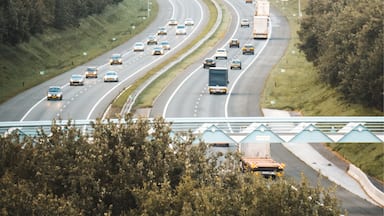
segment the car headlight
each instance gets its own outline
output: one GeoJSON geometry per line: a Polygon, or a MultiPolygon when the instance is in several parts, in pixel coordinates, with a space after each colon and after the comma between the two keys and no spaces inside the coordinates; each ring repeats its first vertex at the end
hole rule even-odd
{"type": "Polygon", "coordinates": [[[48,95],[49,97],[52,96],[49,92],[48,95]]]}

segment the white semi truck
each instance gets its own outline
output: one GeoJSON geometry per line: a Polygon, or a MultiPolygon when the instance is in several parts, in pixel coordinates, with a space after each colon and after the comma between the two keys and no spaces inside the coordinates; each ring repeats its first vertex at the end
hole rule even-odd
{"type": "Polygon", "coordinates": [[[269,28],[270,26],[269,21],[269,17],[267,16],[254,16],[253,25],[253,38],[256,39],[267,39],[269,36],[269,28]]]}

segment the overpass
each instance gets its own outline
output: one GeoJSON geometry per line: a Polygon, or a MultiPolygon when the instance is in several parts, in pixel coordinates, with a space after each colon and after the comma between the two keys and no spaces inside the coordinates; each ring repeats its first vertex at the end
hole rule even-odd
{"type": "MultiPolygon", "coordinates": [[[[224,118],[220,117],[198,118],[168,118],[164,121],[170,122],[173,132],[185,132],[190,131],[196,134],[201,134],[208,130],[219,130],[235,140],[239,140],[252,134],[255,135],[270,136],[273,143],[281,143],[285,142],[296,143],[384,143],[384,117],[372,116],[340,117],[330,116],[318,116],[314,117],[236,117],[224,118]]],[[[22,136],[35,136],[40,129],[49,134],[53,121],[11,121],[7,122],[0,122],[0,135],[3,136],[15,130],[22,136]]],[[[55,124],[59,126],[67,125],[70,121],[72,126],[80,128],[86,133],[92,134],[92,130],[91,123],[96,120],[55,120],[55,124]]],[[[118,119],[109,119],[110,122],[116,122],[121,121],[118,119]]],[[[102,123],[107,124],[109,120],[103,120],[102,123]]],[[[149,118],[150,123],[155,119],[149,118]]]]}

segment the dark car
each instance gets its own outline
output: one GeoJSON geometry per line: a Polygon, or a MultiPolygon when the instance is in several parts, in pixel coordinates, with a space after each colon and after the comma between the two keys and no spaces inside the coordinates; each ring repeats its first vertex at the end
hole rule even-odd
{"type": "Polygon", "coordinates": [[[158,43],[156,36],[152,35],[149,35],[147,39],[147,45],[157,45],[158,43]]]}
{"type": "Polygon", "coordinates": [[[229,43],[229,46],[230,48],[235,47],[239,48],[240,47],[240,43],[238,39],[231,39],[229,43]]]}
{"type": "Polygon", "coordinates": [[[157,35],[167,35],[167,31],[165,27],[159,27],[157,33],[157,35]]]}
{"type": "Polygon", "coordinates": [[[212,58],[206,58],[203,63],[203,68],[217,67],[216,66],[216,61],[212,58]]]}
{"type": "Polygon", "coordinates": [[[50,99],[58,100],[62,100],[63,98],[63,94],[62,90],[60,86],[53,86],[49,87],[47,94],[47,100],[52,100],[50,99]]]}
{"type": "Polygon", "coordinates": [[[113,54],[110,59],[110,65],[118,64],[122,64],[122,55],[120,54],[113,54]]]}
{"type": "Polygon", "coordinates": [[[97,67],[91,66],[89,67],[87,67],[85,71],[85,77],[87,78],[94,77],[92,78],[97,78],[98,76],[98,71],[97,67]]]}

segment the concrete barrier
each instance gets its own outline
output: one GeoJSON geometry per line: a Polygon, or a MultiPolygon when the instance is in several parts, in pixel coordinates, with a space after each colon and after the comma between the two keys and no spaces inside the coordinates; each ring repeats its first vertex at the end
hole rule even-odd
{"type": "Polygon", "coordinates": [[[380,207],[384,207],[384,193],[382,192],[374,186],[365,174],[364,172],[363,172],[357,167],[352,164],[350,164],[348,170],[348,174],[352,177],[357,180],[369,197],[371,197],[380,207]]]}

